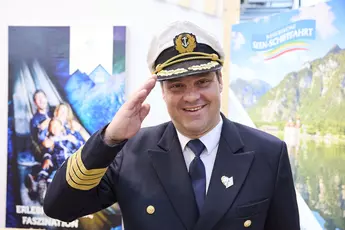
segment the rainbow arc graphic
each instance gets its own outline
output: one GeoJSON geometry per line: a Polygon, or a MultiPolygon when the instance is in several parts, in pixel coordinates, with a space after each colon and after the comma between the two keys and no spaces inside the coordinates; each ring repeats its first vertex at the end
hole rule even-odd
{"type": "Polygon", "coordinates": [[[264,53],[264,60],[266,61],[274,59],[279,57],[287,53],[295,51],[304,51],[308,50],[308,43],[304,41],[300,40],[295,40],[290,42],[289,42],[281,45],[264,53]]]}

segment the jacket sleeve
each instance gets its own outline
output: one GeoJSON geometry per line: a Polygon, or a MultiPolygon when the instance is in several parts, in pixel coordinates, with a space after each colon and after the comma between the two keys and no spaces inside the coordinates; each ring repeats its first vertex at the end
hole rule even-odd
{"type": "Polygon", "coordinates": [[[68,222],[72,221],[78,218],[104,209],[117,202],[115,187],[122,161],[122,149],[126,141],[113,146],[109,146],[104,143],[102,137],[103,128],[89,138],[86,143],[63,163],[56,173],[52,181],[47,190],[45,197],[43,208],[46,215],[52,218],[68,222]]]}
{"type": "Polygon", "coordinates": [[[276,179],[275,190],[271,202],[270,207],[266,221],[265,230],[300,230],[300,226],[299,213],[295,189],[287,149],[285,142],[283,142],[277,171],[277,175],[276,179]]]}

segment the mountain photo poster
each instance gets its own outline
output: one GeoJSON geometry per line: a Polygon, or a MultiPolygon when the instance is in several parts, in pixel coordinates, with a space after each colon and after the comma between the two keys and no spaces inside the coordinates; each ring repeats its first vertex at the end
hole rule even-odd
{"type": "Polygon", "coordinates": [[[101,211],[79,218],[68,223],[47,217],[43,210],[43,202],[47,189],[57,170],[72,154],[85,144],[89,137],[109,123],[125,100],[125,92],[126,26],[104,26],[100,25],[96,27],[88,26],[54,27],[28,26],[9,26],[8,31],[9,40],[8,55],[9,62],[8,85],[8,153],[6,220],[6,228],[30,228],[54,230],[61,229],[110,230],[122,230],[122,218],[120,208],[115,204],[101,211]]]}
{"type": "MultiPolygon", "coordinates": [[[[319,229],[336,230],[345,229],[345,1],[341,0],[323,1],[318,4],[269,16],[238,24],[232,27],[232,33],[230,69],[230,90],[234,101],[238,103],[253,126],[276,136],[287,143],[299,205],[302,229],[314,230],[319,229]]],[[[230,103],[229,114],[233,110],[230,103]]]]}

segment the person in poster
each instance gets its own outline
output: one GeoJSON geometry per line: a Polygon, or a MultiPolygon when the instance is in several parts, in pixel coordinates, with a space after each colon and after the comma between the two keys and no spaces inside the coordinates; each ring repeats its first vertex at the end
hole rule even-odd
{"type": "Polygon", "coordinates": [[[95,230],[122,229],[122,220],[120,208],[116,204],[100,212],[80,218],[70,223],[64,222],[47,217],[43,211],[42,205],[48,187],[58,168],[64,163],[66,159],[82,146],[97,129],[105,124],[124,102],[124,90],[126,27],[101,27],[97,28],[85,27],[9,27],[9,97],[8,128],[8,175],[6,227],[21,228],[43,228],[52,230],[65,229],[89,229],[95,230]]]}

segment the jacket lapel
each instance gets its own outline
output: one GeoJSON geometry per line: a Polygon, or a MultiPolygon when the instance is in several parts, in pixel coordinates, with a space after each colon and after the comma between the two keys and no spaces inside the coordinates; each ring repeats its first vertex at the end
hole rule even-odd
{"type": "Polygon", "coordinates": [[[149,154],[153,166],[161,183],[171,202],[177,214],[183,223],[186,229],[191,230],[194,226],[197,220],[197,208],[191,183],[181,148],[175,129],[172,123],[170,121],[161,139],[158,144],[158,148],[149,150],[149,154]]]}
{"type": "Polygon", "coordinates": [[[223,124],[222,133],[215,162],[207,195],[201,215],[194,229],[197,230],[211,230],[214,226],[231,206],[242,186],[245,180],[253,159],[254,157],[254,152],[236,153],[244,147],[244,145],[238,132],[236,127],[232,122],[223,117],[224,122],[223,124]],[[221,179],[223,176],[228,177],[224,181],[228,180],[230,184],[230,187],[226,188],[221,179]],[[231,184],[231,176],[232,178],[233,184],[231,184]]]}

